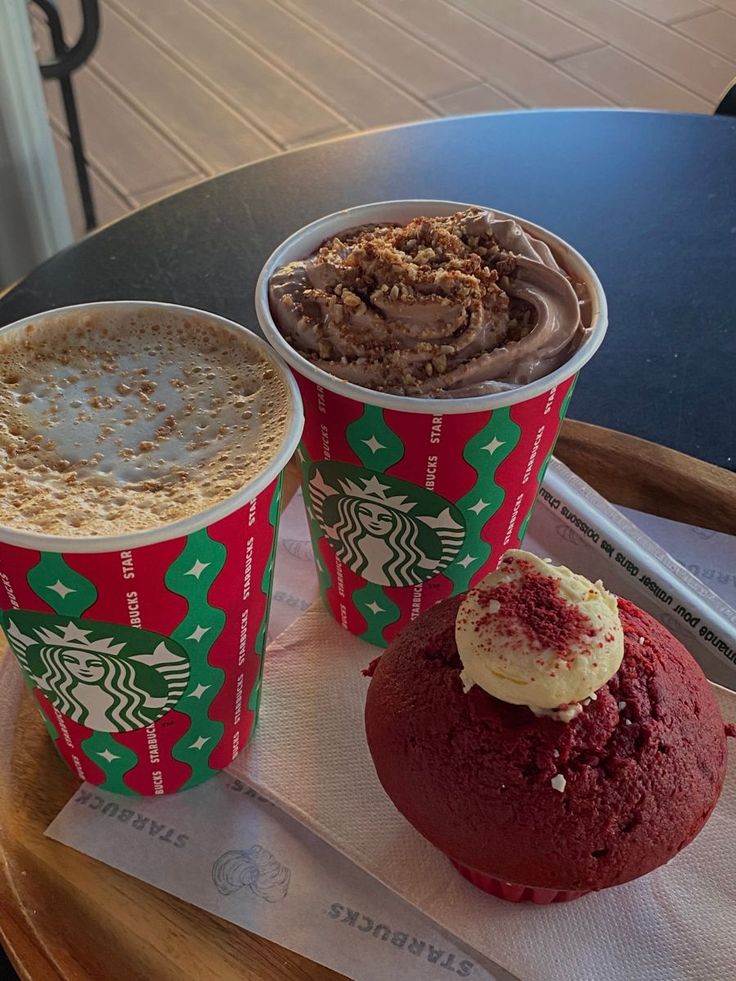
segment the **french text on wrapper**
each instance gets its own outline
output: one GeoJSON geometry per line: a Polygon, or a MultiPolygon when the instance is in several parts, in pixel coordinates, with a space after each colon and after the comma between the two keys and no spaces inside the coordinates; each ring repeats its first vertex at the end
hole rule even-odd
{"type": "Polygon", "coordinates": [[[639,566],[628,556],[601,536],[599,532],[577,515],[546,489],[541,487],[538,496],[554,511],[584,535],[585,538],[593,542],[632,578],[636,580],[664,606],[672,608],[675,615],[716,652],[736,664],[736,650],[732,647],[708,624],[701,621],[701,616],[697,615],[682,602],[676,602],[671,594],[657,583],[655,579],[640,570],[639,566]]]}

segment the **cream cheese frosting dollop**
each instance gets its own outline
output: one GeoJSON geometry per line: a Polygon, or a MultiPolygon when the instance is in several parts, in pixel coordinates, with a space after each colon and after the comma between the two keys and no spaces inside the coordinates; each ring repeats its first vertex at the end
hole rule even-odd
{"type": "Polygon", "coordinates": [[[564,722],[578,714],[568,709],[590,698],[618,671],[623,657],[623,633],[615,596],[583,576],[522,550],[508,550],[496,570],[467,593],[458,610],[455,630],[458,652],[463,665],[462,680],[467,689],[475,683],[491,695],[509,703],[528,706],[537,714],[550,714],[564,722]]]}

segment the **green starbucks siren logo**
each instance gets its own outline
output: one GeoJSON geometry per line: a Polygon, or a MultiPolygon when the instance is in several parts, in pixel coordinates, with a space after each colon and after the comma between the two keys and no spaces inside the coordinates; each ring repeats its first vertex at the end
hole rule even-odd
{"type": "Polygon", "coordinates": [[[308,486],[313,519],[341,562],[370,582],[384,586],[408,586],[418,584],[436,575],[451,563],[461,548],[465,535],[465,523],[461,512],[445,498],[416,485],[385,474],[338,462],[323,461],[310,467],[308,486]]]}
{"type": "Polygon", "coordinates": [[[13,611],[5,613],[5,628],[8,639],[29,681],[39,689],[60,712],[75,722],[100,732],[126,732],[146,727],[160,718],[175,705],[187,687],[191,665],[185,651],[173,639],[150,631],[91,620],[25,611],[13,611]]]}

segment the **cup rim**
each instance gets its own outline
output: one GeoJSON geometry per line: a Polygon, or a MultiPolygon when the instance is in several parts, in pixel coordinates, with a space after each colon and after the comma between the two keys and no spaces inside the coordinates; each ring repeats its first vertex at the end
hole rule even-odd
{"type": "Polygon", "coordinates": [[[594,355],[603,341],[608,325],[606,296],[598,276],[584,257],[564,240],[547,229],[517,216],[491,208],[486,209],[503,218],[511,218],[563,255],[569,272],[578,273],[590,288],[593,310],[591,335],[565,364],[535,381],[507,391],[468,397],[430,398],[419,396],[404,396],[379,392],[339,379],[315,365],[295,350],[281,334],[272,316],[268,296],[269,281],[273,271],[286,262],[308,255],[325,239],[344,230],[373,221],[407,221],[420,215],[437,216],[468,208],[483,206],[437,199],[398,199],[359,205],[338,211],[311,222],[291,234],[268,257],[258,277],[255,295],[256,313],[263,333],[284,360],[299,374],[321,387],[350,398],[386,409],[433,415],[469,413],[497,409],[527,401],[550,390],[575,375],[594,355]]]}
{"type": "Polygon", "coordinates": [[[248,335],[248,342],[254,344],[280,374],[286,385],[291,404],[291,418],[281,444],[273,460],[264,471],[229,497],[195,514],[163,524],[131,532],[108,536],[71,536],[53,535],[18,529],[0,523],[0,542],[13,546],[47,552],[78,554],[101,553],[133,549],[187,536],[228,516],[254,499],[280,474],[297,448],[302,433],[304,422],[301,395],[293,375],[274,349],[255,333],[239,323],[202,309],[167,302],[143,300],[108,300],[69,305],[41,312],[0,328],[0,340],[9,331],[17,331],[56,315],[102,311],[110,309],[161,310],[183,316],[200,317],[215,321],[230,333],[248,335]]]}

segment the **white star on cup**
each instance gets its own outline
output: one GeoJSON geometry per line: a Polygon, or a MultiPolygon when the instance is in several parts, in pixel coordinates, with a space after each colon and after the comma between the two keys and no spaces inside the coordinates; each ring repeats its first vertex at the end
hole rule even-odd
{"type": "Polygon", "coordinates": [[[185,639],[189,640],[200,641],[202,638],[210,629],[209,627],[202,627],[201,625],[197,625],[193,632],[185,639]]]}
{"type": "Polygon", "coordinates": [[[202,572],[208,567],[210,563],[203,563],[197,559],[193,565],[184,575],[191,575],[198,579],[200,578],[202,572]]]}
{"type": "Polygon", "coordinates": [[[63,599],[68,595],[76,591],[73,589],[66,586],[61,581],[57,579],[56,583],[52,585],[48,585],[47,588],[55,592],[63,599]]]}
{"type": "Polygon", "coordinates": [[[200,750],[204,747],[207,742],[209,742],[211,737],[198,737],[189,747],[189,749],[200,750]]]}
{"type": "Polygon", "coordinates": [[[495,435],[490,442],[481,448],[487,450],[491,454],[495,453],[495,452],[500,446],[504,445],[503,441],[498,440],[495,435]]]}
{"type": "Polygon", "coordinates": [[[381,449],[385,448],[384,444],[382,444],[376,439],[375,435],[371,435],[370,439],[362,440],[367,447],[374,453],[381,449]]]}
{"type": "Polygon", "coordinates": [[[187,697],[191,697],[199,699],[203,696],[202,695],[212,686],[206,686],[199,684],[197,686],[187,697]]]}

